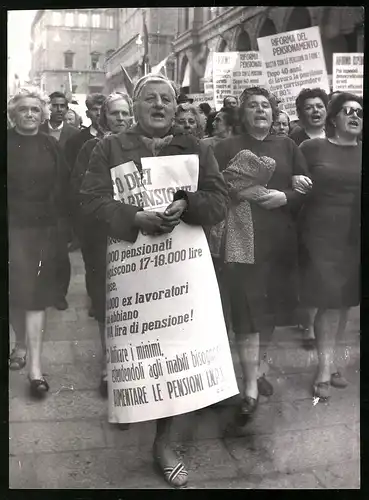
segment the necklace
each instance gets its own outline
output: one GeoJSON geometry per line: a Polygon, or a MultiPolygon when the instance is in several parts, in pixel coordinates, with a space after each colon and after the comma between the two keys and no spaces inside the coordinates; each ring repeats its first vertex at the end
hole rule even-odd
{"type": "Polygon", "coordinates": [[[333,144],[343,146],[356,146],[357,144],[357,140],[354,142],[341,142],[335,138],[328,138],[328,141],[333,144]]]}

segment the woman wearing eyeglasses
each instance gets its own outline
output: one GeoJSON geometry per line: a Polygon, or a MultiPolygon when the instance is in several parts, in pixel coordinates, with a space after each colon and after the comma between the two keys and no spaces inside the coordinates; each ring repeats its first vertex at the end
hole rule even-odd
{"type": "MultiPolygon", "coordinates": [[[[325,401],[330,395],[330,387],[346,387],[347,383],[338,365],[338,358],[335,347],[336,340],[342,336],[346,326],[348,309],[359,304],[360,234],[360,186],[361,180],[362,146],[360,139],[363,122],[362,98],[348,93],[342,93],[329,103],[326,124],[326,137],[307,140],[301,144],[300,149],[306,158],[312,182],[312,186],[301,214],[300,229],[301,247],[301,297],[303,304],[310,308],[317,308],[314,323],[314,328],[318,352],[318,370],[313,388],[313,395],[325,401]]],[[[304,181],[300,182],[298,178],[294,189],[304,193],[304,181]]]]}

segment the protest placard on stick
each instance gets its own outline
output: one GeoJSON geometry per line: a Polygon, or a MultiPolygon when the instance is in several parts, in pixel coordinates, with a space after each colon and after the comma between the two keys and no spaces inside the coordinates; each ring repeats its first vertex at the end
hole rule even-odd
{"type": "Polygon", "coordinates": [[[348,92],[362,96],[363,94],[364,66],[364,53],[333,53],[333,91],[348,92]]]}
{"type": "MultiPolygon", "coordinates": [[[[106,325],[109,413],[110,423],[125,423],[151,420],[189,412],[233,396],[238,392],[216,278],[207,242],[202,228],[181,223],[170,234],[152,237],[139,233],[135,244],[109,238],[107,256],[107,292],[106,325]]],[[[142,172],[138,171],[135,163],[129,162],[111,169],[115,199],[128,204],[140,206],[145,210],[162,211],[168,206],[177,190],[196,191],[199,167],[197,155],[142,158],[142,172]]]]}
{"type": "Polygon", "coordinates": [[[258,51],[246,51],[244,52],[224,52],[220,53],[216,52],[213,55],[213,81],[215,105],[218,111],[222,106],[224,97],[228,95],[239,97],[243,90],[248,87],[260,86],[265,87],[268,85],[263,61],[258,51]]]}
{"type": "Polygon", "coordinates": [[[187,94],[187,97],[193,101],[192,104],[196,106],[197,106],[201,103],[203,103],[207,102],[210,106],[212,108],[214,108],[215,104],[214,103],[214,95],[211,93],[195,93],[193,94],[187,94]]]}
{"type": "Polygon", "coordinates": [[[257,39],[259,50],[264,61],[266,69],[266,74],[270,91],[282,101],[287,112],[292,120],[297,119],[295,100],[300,91],[304,88],[321,88],[329,93],[329,85],[319,27],[311,27],[306,29],[291,31],[257,39]]]}

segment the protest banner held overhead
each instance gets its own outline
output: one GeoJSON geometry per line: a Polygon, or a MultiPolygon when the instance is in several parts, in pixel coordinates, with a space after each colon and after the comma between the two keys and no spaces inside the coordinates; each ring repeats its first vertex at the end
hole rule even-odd
{"type": "Polygon", "coordinates": [[[362,96],[363,94],[364,66],[364,53],[333,53],[333,91],[337,91],[348,92],[362,96]]]}
{"type": "MultiPolygon", "coordinates": [[[[214,268],[203,229],[180,222],[172,233],[153,237],[139,233],[135,244],[108,238],[106,326],[109,414],[110,423],[125,423],[151,420],[189,412],[212,404],[235,395],[238,391],[214,268]]],[[[142,172],[138,171],[134,163],[129,162],[111,169],[115,199],[128,204],[139,206],[145,210],[162,211],[168,206],[177,190],[196,191],[199,166],[197,155],[142,158],[142,172]]]]}
{"type": "Polygon", "coordinates": [[[201,103],[207,102],[213,109],[215,106],[213,93],[207,93],[209,94],[203,93],[196,93],[194,94],[187,94],[187,97],[192,100],[192,105],[193,103],[196,107],[197,106],[201,103]]]}
{"type": "Polygon", "coordinates": [[[246,87],[256,86],[267,87],[267,81],[264,64],[258,51],[248,51],[246,52],[215,52],[213,55],[213,81],[215,106],[218,111],[222,106],[224,97],[228,95],[232,95],[239,97],[242,92],[246,87]]]}
{"type": "Polygon", "coordinates": [[[285,109],[292,120],[297,119],[295,104],[295,99],[302,89],[320,87],[328,93],[330,91],[319,27],[311,27],[304,29],[291,31],[257,39],[259,50],[264,61],[266,69],[266,74],[270,91],[282,101],[285,109]]]}

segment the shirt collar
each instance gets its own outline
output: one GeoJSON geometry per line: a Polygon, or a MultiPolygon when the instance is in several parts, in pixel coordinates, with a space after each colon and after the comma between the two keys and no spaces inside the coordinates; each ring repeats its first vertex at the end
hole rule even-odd
{"type": "MultiPolygon", "coordinates": [[[[129,134],[133,134],[138,135],[145,136],[149,138],[152,138],[149,134],[145,132],[139,124],[137,124],[128,129],[127,132],[129,134]]],[[[173,131],[172,126],[163,137],[162,135],[162,139],[163,138],[168,135],[173,135],[173,131]]]]}
{"type": "Polygon", "coordinates": [[[49,129],[53,131],[57,130],[61,130],[63,128],[64,122],[61,123],[58,127],[54,128],[51,125],[49,121],[48,120],[48,125],[49,129]]]}
{"type": "Polygon", "coordinates": [[[98,132],[91,124],[90,129],[89,131],[92,136],[95,137],[98,135],[98,132]]]}

